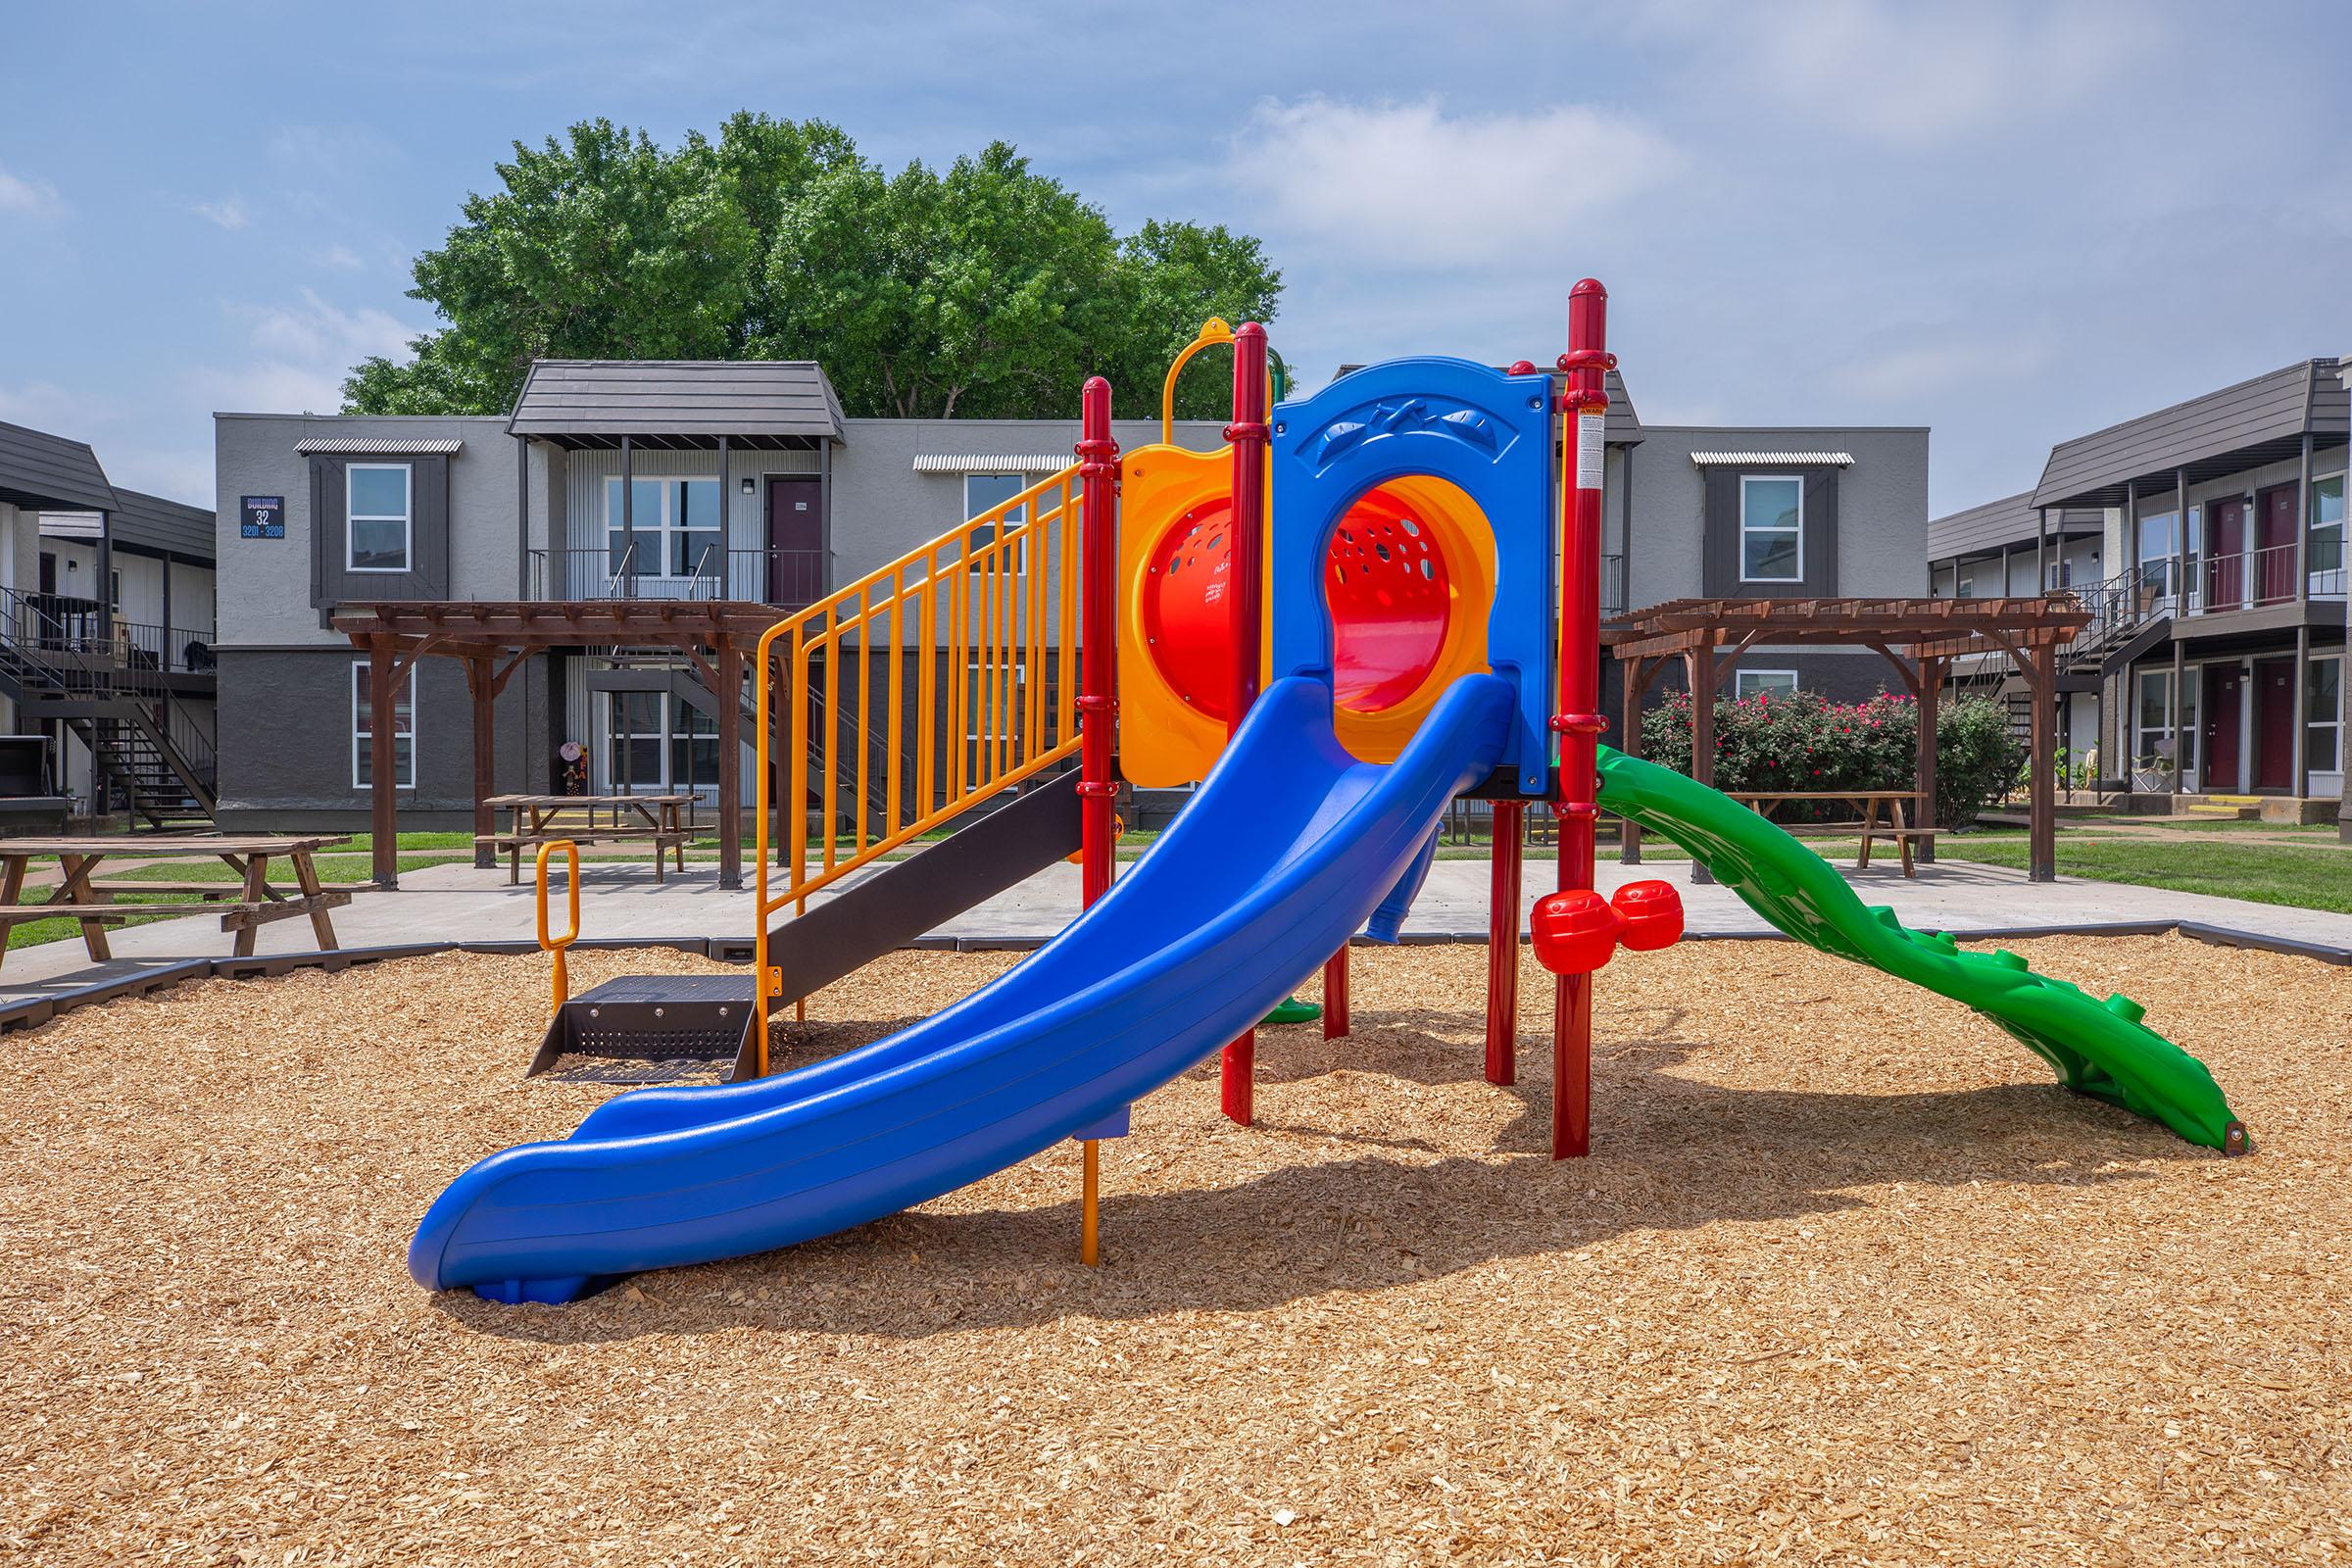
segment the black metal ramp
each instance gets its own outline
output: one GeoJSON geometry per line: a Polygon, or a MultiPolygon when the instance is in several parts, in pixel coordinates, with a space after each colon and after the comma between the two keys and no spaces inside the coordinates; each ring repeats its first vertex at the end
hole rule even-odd
{"type": "Polygon", "coordinates": [[[889,863],[769,932],[769,962],[779,973],[783,1003],[802,999],[884,954],[908,945],[950,919],[1079,851],[1081,837],[1078,775],[1073,771],[1019,795],[900,861],[889,863]]]}

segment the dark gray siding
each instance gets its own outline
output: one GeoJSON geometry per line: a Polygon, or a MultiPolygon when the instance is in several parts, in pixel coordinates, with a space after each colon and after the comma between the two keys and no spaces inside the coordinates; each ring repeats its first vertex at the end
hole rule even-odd
{"type": "MultiPolygon", "coordinates": [[[[369,823],[369,792],[354,787],[351,747],[353,664],[364,658],[356,650],[221,649],[219,658],[220,825],[225,830],[365,830],[369,823]]],[[[403,830],[466,829],[471,825],[472,762],[470,704],[461,662],[428,656],[417,665],[417,789],[399,793],[403,830]]],[[[498,786],[501,791],[544,791],[550,778],[547,662],[541,658],[517,674],[498,700],[495,741],[498,786]]]]}
{"type": "Polygon", "coordinates": [[[1751,597],[1790,598],[1829,597],[1838,595],[1838,485],[1840,470],[1833,466],[1798,468],[1760,467],[1751,469],[1723,466],[1705,469],[1704,596],[1711,598],[1751,597]],[[1802,479],[1802,581],[1754,584],[1740,577],[1740,490],[1743,477],[1793,477],[1802,479]]]}
{"type": "Polygon", "coordinates": [[[21,505],[112,511],[118,499],[89,445],[15,424],[0,421],[0,499],[21,505]]]}
{"type": "Polygon", "coordinates": [[[839,438],[843,418],[838,401],[820,367],[808,362],[720,361],[543,361],[533,364],[510,420],[510,433],[549,437],[693,436],[839,438]]]}
{"type": "Polygon", "coordinates": [[[450,569],[449,484],[450,459],[443,457],[373,457],[355,455],[319,455],[309,458],[311,485],[312,604],[319,608],[347,602],[443,600],[449,597],[450,569]],[[372,465],[404,464],[411,467],[411,571],[398,573],[347,571],[346,469],[354,463],[372,465]]]}
{"type": "Polygon", "coordinates": [[[2342,390],[2327,405],[2315,398],[2316,381],[2334,381],[2334,360],[2305,361],[2053,447],[2033,503],[2118,503],[2126,480],[2159,475],[2180,466],[2195,469],[2198,465],[2229,459],[2246,466],[2260,458],[2247,450],[2297,440],[2306,429],[2332,434],[2344,430],[2342,390]]]}
{"type": "Polygon", "coordinates": [[[111,527],[114,542],[210,564],[215,559],[215,514],[208,510],[138,492],[119,488],[111,527]]]}

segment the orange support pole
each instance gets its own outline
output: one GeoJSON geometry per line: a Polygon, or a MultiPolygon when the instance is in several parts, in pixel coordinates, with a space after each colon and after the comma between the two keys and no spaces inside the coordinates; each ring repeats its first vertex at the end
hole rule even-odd
{"type": "Polygon", "coordinates": [[[1525,813],[1524,802],[1497,800],[1492,806],[1490,952],[1487,1001],[1485,1076],[1490,1084],[1508,1085],[1515,1083],[1519,909],[1522,888],[1522,829],[1525,813]]]}
{"type": "Polygon", "coordinates": [[[536,854],[536,931],[539,948],[553,954],[552,1013],[560,1013],[568,999],[567,948],[579,938],[581,923],[579,879],[580,865],[576,843],[567,839],[543,843],[536,854]],[[559,937],[551,935],[549,912],[549,863],[551,855],[560,850],[564,855],[566,865],[568,928],[559,937]]]}
{"type": "MultiPolygon", "coordinates": [[[[1267,344],[1263,324],[1248,321],[1234,335],[1233,419],[1223,432],[1231,448],[1233,484],[1227,594],[1234,653],[1228,734],[1237,733],[1259,691],[1268,431],[1267,344]]],[[[1223,1049],[1220,1065],[1221,1107],[1231,1119],[1247,1127],[1253,1118],[1254,1031],[1250,1029],[1223,1049]]]]}
{"type": "MultiPolygon", "coordinates": [[[[1606,290],[1596,279],[1585,278],[1572,287],[1569,304],[1569,349],[1557,361],[1570,385],[1563,398],[1563,498],[1558,705],[1551,726],[1560,738],[1554,808],[1559,819],[1558,887],[1564,891],[1590,890],[1594,880],[1598,736],[1606,723],[1598,709],[1599,589],[1607,371],[1616,362],[1605,350],[1606,290]]],[[[1555,980],[1552,1148],[1555,1160],[1589,1154],[1592,975],[1561,975],[1555,980]]]]}

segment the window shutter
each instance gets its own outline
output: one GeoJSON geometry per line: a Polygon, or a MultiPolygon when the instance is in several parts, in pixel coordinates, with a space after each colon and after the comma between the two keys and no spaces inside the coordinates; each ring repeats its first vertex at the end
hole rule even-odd
{"type": "Polygon", "coordinates": [[[1804,477],[1803,498],[1805,572],[1801,593],[1809,597],[1836,597],[1838,592],[1838,468],[1827,466],[1809,470],[1804,477]]]}

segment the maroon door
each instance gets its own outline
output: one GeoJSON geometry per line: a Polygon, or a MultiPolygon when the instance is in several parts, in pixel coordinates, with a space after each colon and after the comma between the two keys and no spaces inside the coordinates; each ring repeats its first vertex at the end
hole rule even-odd
{"type": "Polygon", "coordinates": [[[2206,606],[2208,610],[2236,608],[2244,601],[2246,581],[2245,569],[2246,509],[2242,496],[2216,500],[2207,504],[2206,556],[2206,606]]]}
{"type": "Polygon", "coordinates": [[[2254,784],[2257,789],[2290,791],[2293,786],[2292,751],[2297,711],[2295,701],[2295,662],[2290,658],[2259,660],[2254,666],[2255,700],[2255,747],[2254,784]]]}
{"type": "Polygon", "coordinates": [[[2280,603],[2294,598],[2295,501],[2298,487],[2292,483],[2267,489],[2258,495],[2257,547],[2254,582],[2257,604],[2280,603]]]}
{"type": "Polygon", "coordinates": [[[2237,663],[2206,665],[2202,677],[2203,752],[2199,784],[2204,793],[2234,793],[2238,789],[2240,747],[2239,741],[2243,670],[2237,663]]]}
{"type": "Polygon", "coordinates": [[[813,603],[824,591],[821,479],[814,475],[769,476],[767,498],[768,600],[773,605],[795,608],[813,603]]]}

